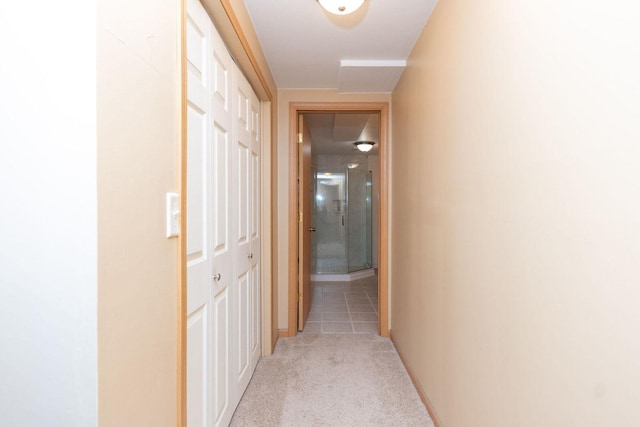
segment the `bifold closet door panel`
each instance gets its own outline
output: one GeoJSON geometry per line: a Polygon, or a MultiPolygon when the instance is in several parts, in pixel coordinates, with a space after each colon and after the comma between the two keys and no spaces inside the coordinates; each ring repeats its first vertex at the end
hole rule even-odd
{"type": "Polygon", "coordinates": [[[212,371],[210,391],[212,407],[212,421],[215,426],[228,424],[244,390],[240,390],[234,385],[231,372],[235,369],[234,364],[238,347],[235,319],[234,315],[237,297],[235,293],[236,282],[232,263],[235,249],[231,230],[235,227],[236,216],[234,200],[233,151],[233,78],[236,67],[221,38],[211,23],[211,48],[209,54],[209,60],[211,64],[211,89],[209,95],[213,119],[209,122],[211,138],[211,167],[209,171],[211,192],[210,197],[212,205],[210,221],[211,225],[209,236],[212,247],[212,275],[214,279],[212,288],[214,312],[212,318],[212,348],[210,359],[212,371]]]}
{"type": "Polygon", "coordinates": [[[260,196],[260,106],[258,98],[234,62],[203,7],[197,0],[188,0],[187,13],[187,269],[188,318],[187,323],[187,417],[189,426],[227,426],[254,371],[260,353],[260,232],[259,228],[260,196]]]}
{"type": "Polygon", "coordinates": [[[211,285],[212,254],[209,235],[211,210],[209,180],[210,160],[209,156],[211,135],[209,124],[212,118],[209,95],[211,88],[209,52],[211,48],[211,24],[205,12],[190,2],[188,11],[187,24],[187,119],[187,237],[187,416],[190,426],[207,426],[211,411],[211,405],[208,398],[211,379],[210,361],[212,312],[211,285]]]}
{"type": "Polygon", "coordinates": [[[239,346],[238,351],[238,365],[233,378],[240,389],[244,389],[248,383],[252,373],[250,353],[252,308],[251,303],[251,292],[252,288],[251,265],[252,256],[251,252],[250,227],[252,198],[251,193],[251,128],[252,123],[251,108],[251,89],[242,75],[237,73],[234,80],[235,84],[234,132],[234,171],[237,220],[233,238],[236,245],[234,256],[234,267],[237,283],[237,317],[239,346]]]}
{"type": "Polygon", "coordinates": [[[251,92],[250,107],[251,124],[250,129],[250,163],[250,212],[249,227],[251,262],[251,307],[250,311],[251,315],[250,348],[251,370],[254,371],[261,353],[261,331],[260,327],[261,311],[261,251],[261,235],[260,222],[261,214],[260,210],[261,202],[261,126],[260,103],[255,93],[251,92]]]}

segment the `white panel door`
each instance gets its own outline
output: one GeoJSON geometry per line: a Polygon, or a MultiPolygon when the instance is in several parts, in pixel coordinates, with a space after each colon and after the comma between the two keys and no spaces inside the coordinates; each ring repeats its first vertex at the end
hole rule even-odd
{"type": "Polygon", "coordinates": [[[210,211],[209,194],[211,190],[209,172],[211,168],[209,154],[210,126],[211,115],[209,96],[211,83],[209,54],[210,48],[210,23],[207,15],[192,1],[189,5],[187,21],[187,59],[188,63],[187,124],[187,311],[187,416],[190,426],[207,426],[210,409],[209,399],[211,335],[211,270],[212,266],[211,247],[209,239],[210,225],[210,211]]]}
{"type": "Polygon", "coordinates": [[[213,317],[212,360],[213,364],[211,382],[213,413],[213,425],[228,425],[241,396],[230,380],[236,348],[234,344],[236,334],[233,315],[236,297],[234,295],[235,281],[232,262],[232,255],[235,250],[232,233],[236,219],[234,200],[235,177],[233,173],[232,155],[233,141],[232,111],[233,105],[233,81],[236,68],[222,40],[211,23],[212,30],[210,59],[212,66],[212,82],[210,96],[212,111],[211,131],[212,141],[211,162],[212,208],[211,212],[212,274],[214,278],[213,297],[215,313],[213,317]]]}
{"type": "Polygon", "coordinates": [[[260,308],[261,294],[261,273],[260,269],[261,251],[261,241],[260,218],[261,194],[260,190],[261,184],[261,137],[260,104],[256,95],[252,93],[250,105],[251,125],[251,136],[250,153],[251,157],[250,174],[250,198],[250,247],[251,291],[251,307],[250,311],[251,327],[251,340],[250,345],[251,371],[255,369],[261,353],[261,335],[260,326],[261,312],[260,308]]]}
{"type": "Polygon", "coordinates": [[[235,246],[234,261],[235,278],[238,287],[234,287],[234,300],[237,304],[234,309],[234,315],[237,328],[237,352],[231,381],[238,390],[244,390],[248,384],[252,372],[250,351],[251,343],[251,250],[250,242],[251,218],[251,129],[252,125],[251,108],[251,100],[252,90],[242,75],[238,74],[235,81],[234,129],[233,157],[235,185],[234,190],[237,222],[233,230],[233,238],[235,246]]]}

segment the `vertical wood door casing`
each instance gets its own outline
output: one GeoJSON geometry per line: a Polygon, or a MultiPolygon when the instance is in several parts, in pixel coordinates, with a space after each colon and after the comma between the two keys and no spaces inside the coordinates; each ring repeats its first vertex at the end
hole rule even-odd
{"type": "Polygon", "coordinates": [[[187,310],[187,243],[186,234],[187,230],[185,216],[187,212],[186,198],[187,190],[187,165],[188,161],[186,155],[188,151],[187,130],[188,123],[187,118],[188,108],[187,91],[188,69],[187,46],[187,0],[180,0],[180,45],[181,89],[181,118],[180,167],[180,209],[181,214],[179,241],[179,268],[180,282],[179,286],[177,334],[179,340],[177,359],[177,383],[178,387],[177,404],[177,419],[179,427],[186,427],[187,423],[187,368],[188,364],[186,346],[188,325],[186,320],[188,315],[187,310]]]}
{"type": "Polygon", "coordinates": [[[311,303],[311,240],[310,232],[311,222],[311,207],[312,203],[311,196],[311,139],[310,132],[304,121],[303,115],[299,115],[298,126],[298,134],[301,139],[298,145],[299,173],[298,178],[300,193],[300,197],[298,209],[301,216],[301,220],[298,224],[298,245],[299,257],[298,298],[299,303],[298,312],[298,330],[302,331],[310,311],[311,303]]]}
{"type": "MultiPolygon", "coordinates": [[[[289,106],[289,125],[290,153],[297,153],[298,138],[297,134],[298,116],[301,113],[324,112],[329,113],[364,113],[379,114],[379,189],[380,193],[378,229],[379,265],[378,275],[379,315],[379,335],[389,338],[389,294],[388,273],[389,265],[388,242],[388,217],[389,213],[388,200],[389,177],[388,168],[390,151],[389,146],[389,110],[388,103],[370,102],[292,102],[289,106]]],[[[289,285],[288,324],[286,336],[296,336],[298,307],[297,301],[298,285],[298,231],[297,222],[298,188],[297,182],[298,170],[298,156],[292,155],[289,160],[289,264],[288,281],[289,285]]]]}
{"type": "Polygon", "coordinates": [[[260,352],[260,241],[259,218],[260,156],[259,101],[246,80],[239,71],[201,4],[196,0],[188,0],[186,29],[187,43],[187,254],[187,424],[192,426],[227,425],[254,371],[260,352]],[[198,266],[199,254],[205,254],[209,265],[206,273],[192,274],[192,267],[198,266]]]}

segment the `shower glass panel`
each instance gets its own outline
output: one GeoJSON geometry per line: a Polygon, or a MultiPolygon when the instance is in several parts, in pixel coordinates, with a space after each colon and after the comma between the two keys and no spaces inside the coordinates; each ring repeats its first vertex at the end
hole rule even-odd
{"type": "Polygon", "coordinates": [[[372,172],[368,170],[367,174],[366,189],[366,243],[365,268],[372,268],[372,236],[373,232],[372,225],[372,172]]]}
{"type": "MultiPolygon", "coordinates": [[[[311,227],[315,227],[317,231],[317,219],[318,203],[317,198],[318,192],[317,187],[317,168],[311,165],[311,202],[312,206],[311,221],[311,227]]],[[[311,232],[311,263],[310,267],[312,272],[318,272],[317,261],[317,232],[311,232]]]]}
{"type": "Polygon", "coordinates": [[[371,173],[364,169],[348,169],[347,186],[348,216],[347,246],[348,250],[348,272],[371,268],[371,211],[370,207],[371,177],[371,173]]]}
{"type": "Polygon", "coordinates": [[[315,175],[315,197],[314,210],[312,214],[312,225],[317,231],[312,233],[312,273],[347,273],[346,211],[346,173],[337,171],[317,171],[315,175]]]}
{"type": "Polygon", "coordinates": [[[371,215],[371,172],[366,170],[348,169],[344,171],[329,171],[323,170],[313,171],[314,189],[314,209],[312,213],[312,226],[318,231],[312,234],[312,270],[313,274],[331,273],[344,274],[371,267],[371,236],[372,232],[371,215]]]}

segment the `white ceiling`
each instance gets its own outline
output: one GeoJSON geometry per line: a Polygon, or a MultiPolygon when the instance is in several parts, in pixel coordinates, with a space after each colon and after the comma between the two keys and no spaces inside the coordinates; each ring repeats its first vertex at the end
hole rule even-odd
{"type": "Polygon", "coordinates": [[[359,10],[349,15],[339,16],[328,13],[314,0],[244,0],[278,88],[300,89],[319,88],[332,88],[344,92],[392,92],[402,72],[404,64],[437,0],[367,0],[359,10]]]}
{"type": "Polygon", "coordinates": [[[304,121],[311,132],[312,149],[315,154],[330,155],[343,155],[364,154],[355,150],[354,141],[373,141],[375,145],[369,154],[378,154],[378,144],[379,125],[378,114],[334,113],[304,113],[304,121]]]}

